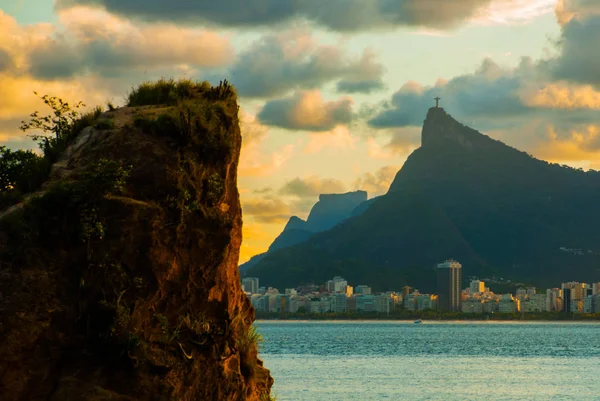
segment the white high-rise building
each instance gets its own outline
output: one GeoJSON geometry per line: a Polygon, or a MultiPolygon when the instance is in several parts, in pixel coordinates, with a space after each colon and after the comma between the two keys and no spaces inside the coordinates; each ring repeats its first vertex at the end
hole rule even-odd
{"type": "Polygon", "coordinates": [[[346,291],[346,287],[348,286],[348,282],[344,279],[341,277],[337,276],[333,278],[333,292],[340,293],[345,293],[346,291]]]}
{"type": "Polygon", "coordinates": [[[477,280],[472,280],[470,283],[470,295],[471,295],[479,293],[484,293],[485,291],[485,284],[483,281],[477,280]]]}
{"type": "Polygon", "coordinates": [[[259,279],[255,277],[247,277],[249,278],[244,278],[242,281],[243,290],[248,293],[253,294],[258,294],[259,292],[259,279]]]}
{"type": "Polygon", "coordinates": [[[366,285],[357,285],[354,292],[357,294],[361,294],[368,295],[372,293],[371,287],[370,287],[366,285]]]}

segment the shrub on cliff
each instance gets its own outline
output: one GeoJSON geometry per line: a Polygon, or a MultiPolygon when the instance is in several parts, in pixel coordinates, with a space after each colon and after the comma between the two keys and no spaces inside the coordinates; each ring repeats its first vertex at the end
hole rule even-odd
{"type": "Polygon", "coordinates": [[[0,211],[21,201],[24,195],[38,190],[48,178],[52,164],[58,161],[59,157],[78,134],[85,128],[94,124],[102,112],[101,108],[97,107],[82,115],[78,110],[85,105],[81,102],[72,105],[57,97],[39,96],[47,106],[51,109],[51,113],[45,116],[41,116],[39,111],[32,113],[30,121],[23,121],[20,128],[24,132],[33,131],[31,138],[37,142],[42,154],[41,156],[31,151],[18,150],[12,151],[3,146],[0,149],[0,211]]]}
{"type": "Polygon", "coordinates": [[[234,89],[226,80],[221,82],[219,86],[213,88],[208,81],[197,82],[187,79],[183,79],[176,81],[172,79],[161,79],[157,81],[145,82],[132,89],[127,98],[127,106],[134,107],[152,105],[175,105],[184,100],[189,99],[197,99],[204,98],[212,100],[222,100],[235,99],[237,96],[234,89]]]}

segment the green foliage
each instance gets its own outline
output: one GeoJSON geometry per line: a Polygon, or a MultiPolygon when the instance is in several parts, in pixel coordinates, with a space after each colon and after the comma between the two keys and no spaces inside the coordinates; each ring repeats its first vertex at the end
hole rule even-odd
{"type": "Polygon", "coordinates": [[[215,172],[209,176],[206,182],[207,184],[207,197],[211,205],[217,204],[223,195],[224,187],[224,180],[219,174],[215,172]]]}
{"type": "Polygon", "coordinates": [[[249,353],[253,349],[258,350],[263,342],[263,338],[259,331],[257,330],[256,326],[252,325],[238,338],[237,347],[241,354],[245,354],[249,353]]]}
{"type": "Polygon", "coordinates": [[[0,146],[0,210],[18,202],[22,199],[22,195],[34,191],[42,184],[45,177],[42,163],[43,159],[33,152],[20,150],[12,151],[4,146],[0,146]]]}
{"type": "Polygon", "coordinates": [[[107,102],[107,105],[108,111],[112,111],[110,112],[116,111],[116,107],[114,106],[112,102],[108,101],[110,102],[107,102]]]}
{"type": "Polygon", "coordinates": [[[144,116],[137,116],[134,120],[134,126],[144,132],[159,136],[175,139],[179,146],[190,146],[202,162],[209,164],[220,163],[230,155],[234,144],[229,124],[235,116],[231,115],[233,111],[230,106],[221,102],[201,101],[185,101],[156,117],[144,116]]]}
{"type": "Polygon", "coordinates": [[[127,98],[127,105],[131,107],[150,105],[175,105],[179,102],[188,99],[194,99],[205,98],[211,100],[223,100],[234,99],[236,96],[235,90],[226,80],[221,82],[219,86],[213,88],[207,81],[201,82],[197,82],[187,79],[176,80],[163,78],[157,81],[145,82],[137,87],[132,89],[127,98]]]}
{"type": "Polygon", "coordinates": [[[95,128],[99,130],[107,130],[114,129],[115,127],[115,123],[113,119],[101,119],[95,124],[95,128]]]}
{"type": "MultiPolygon", "coordinates": [[[[52,109],[52,113],[42,117],[38,111],[36,111],[30,115],[31,120],[28,122],[23,121],[20,129],[25,132],[30,130],[39,131],[31,136],[37,142],[40,148],[46,156],[51,154],[56,157],[58,152],[54,151],[60,148],[64,148],[64,142],[68,142],[77,132],[74,130],[76,123],[80,118],[79,109],[85,106],[82,102],[72,105],[57,97],[52,97],[44,95],[40,97],[46,105],[52,109]]],[[[33,92],[37,95],[37,92],[33,92]]]]}
{"type": "Polygon", "coordinates": [[[78,110],[85,105],[80,102],[72,105],[59,98],[45,95],[40,97],[51,110],[50,114],[43,116],[37,111],[31,114],[30,122],[23,121],[20,127],[24,132],[32,131],[35,133],[31,137],[36,141],[43,155],[39,156],[33,152],[20,150],[12,152],[2,145],[0,148],[0,210],[21,201],[24,195],[37,191],[48,178],[52,164],[56,162],[67,147],[82,129],[95,124],[102,111],[101,107],[97,107],[82,116],[78,110]]]}

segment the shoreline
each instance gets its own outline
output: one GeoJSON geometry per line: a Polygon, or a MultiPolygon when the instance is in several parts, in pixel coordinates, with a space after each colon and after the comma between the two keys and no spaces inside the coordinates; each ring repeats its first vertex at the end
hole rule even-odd
{"type": "Polygon", "coordinates": [[[425,311],[423,314],[403,313],[385,315],[379,314],[309,314],[287,313],[274,313],[256,312],[255,320],[260,321],[344,321],[348,322],[361,321],[413,322],[419,318],[423,322],[600,322],[600,313],[595,314],[555,313],[544,312],[540,313],[507,313],[503,314],[499,313],[480,315],[475,315],[458,313],[446,314],[440,314],[425,311]]]}

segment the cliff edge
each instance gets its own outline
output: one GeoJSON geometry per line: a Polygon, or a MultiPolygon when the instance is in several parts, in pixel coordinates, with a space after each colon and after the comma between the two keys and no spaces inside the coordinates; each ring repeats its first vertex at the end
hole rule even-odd
{"type": "Polygon", "coordinates": [[[237,184],[237,168],[241,144],[236,95],[228,83],[215,87],[203,84],[161,82],[140,87],[136,97],[130,95],[130,106],[103,113],[93,126],[82,129],[52,168],[50,177],[41,190],[16,207],[0,214],[0,400],[268,400],[273,380],[258,358],[258,334],[253,330],[254,310],[240,287],[238,263],[242,221],[237,184]]]}

